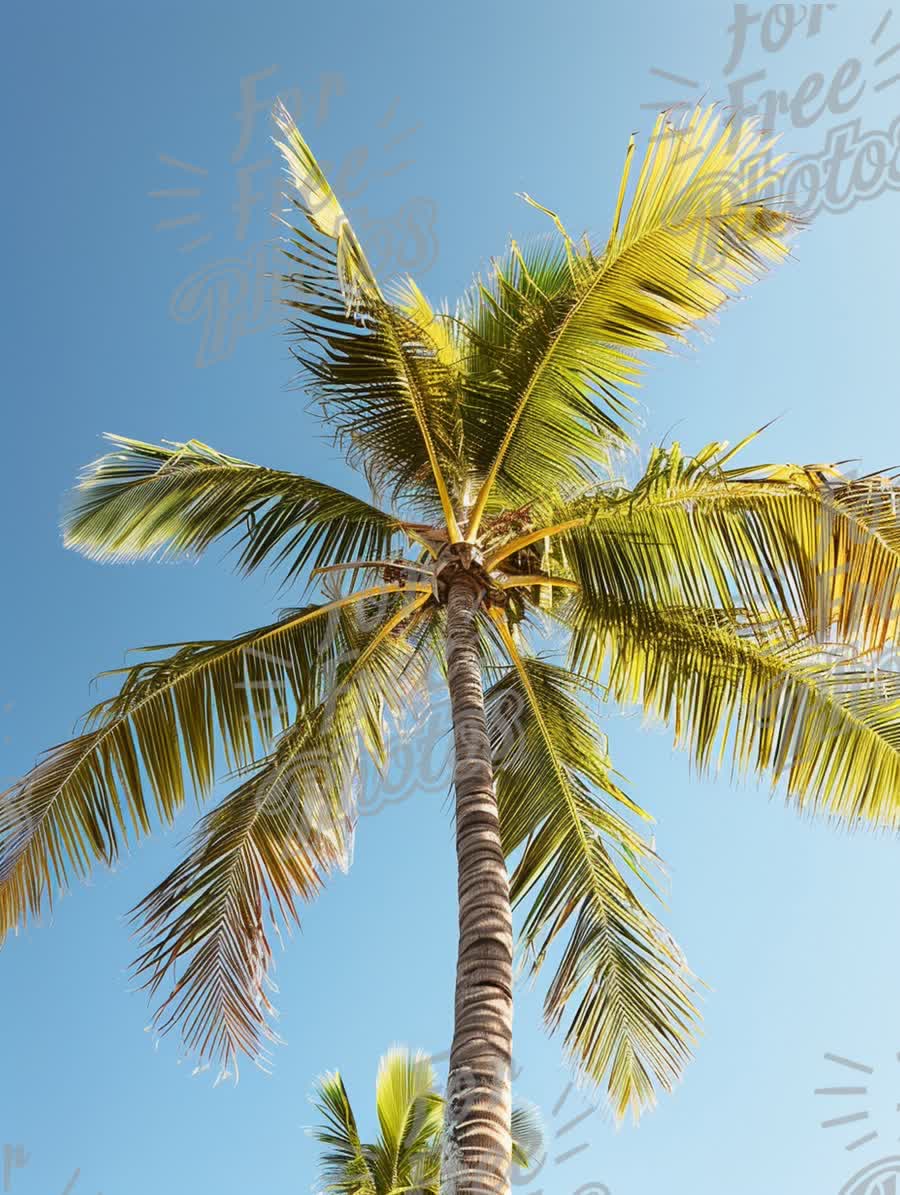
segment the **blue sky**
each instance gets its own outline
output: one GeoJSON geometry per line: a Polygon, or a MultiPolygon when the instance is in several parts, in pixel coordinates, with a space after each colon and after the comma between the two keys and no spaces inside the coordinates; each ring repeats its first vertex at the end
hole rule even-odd
{"type": "MultiPolygon", "coordinates": [[[[431,296],[455,295],[508,241],[546,232],[545,220],[514,196],[524,190],[561,213],[571,230],[607,230],[627,136],[653,123],[648,105],[706,95],[725,100],[736,77],[766,74],[744,85],[748,102],[770,87],[801,98],[777,117],[786,147],[802,157],[856,141],[869,156],[833,187],[847,211],[820,213],[788,264],[727,312],[698,351],[655,362],[646,377],[647,441],[675,435],[687,447],[741,435],[780,415],[757,451],[766,460],[858,459],[861,471],[900,461],[900,415],[896,397],[898,171],[886,138],[898,112],[900,15],[867,0],[814,6],[791,35],[777,14],[750,26],[742,60],[728,75],[733,5],[694,0],[689,15],[657,0],[618,7],[592,2],[302,5],[267,1],[257,4],[18,6],[5,17],[5,156],[16,182],[6,188],[5,386],[3,670],[0,686],[0,780],[11,781],[46,746],[64,739],[92,698],[88,680],[140,644],[227,635],[264,621],[283,600],[264,576],[239,581],[216,552],[198,565],[100,567],[63,550],[56,525],[61,497],[109,430],[149,440],[199,438],[231,454],[356,486],[289,382],[290,360],[270,307],[254,304],[255,258],[265,259],[277,173],[263,110],[278,91],[300,106],[300,122],[388,273],[407,263],[431,296]],[[829,110],[816,112],[840,70],[829,110]]],[[[303,1132],[311,1077],[339,1065],[368,1117],[377,1058],[395,1040],[439,1052],[449,1039],[455,931],[452,837],[443,784],[421,784],[361,822],[353,871],[335,881],[277,963],[283,1047],[270,1078],[247,1066],[237,1088],[192,1075],[170,1039],[154,1047],[144,996],[130,993],[126,966],[135,952],[124,914],[170,866],[190,817],[58,905],[51,922],[9,942],[0,957],[0,1133],[11,1191],[24,1195],[82,1192],[309,1191],[316,1153],[303,1132]]],[[[803,822],[753,786],[695,778],[666,735],[630,713],[606,721],[617,766],[658,818],[657,844],[672,872],[667,920],[707,985],[705,1037],[681,1087],[636,1129],[615,1129],[600,1111],[554,1141],[553,1161],[523,1190],[621,1195],[838,1191],[862,1167],[900,1151],[896,922],[900,883],[894,843],[803,822]],[[827,1053],[871,1066],[865,1098],[815,1097],[851,1074],[827,1053]],[[877,1140],[848,1153],[859,1123],[823,1130],[820,1122],[860,1111],[877,1140]]],[[[539,992],[522,991],[515,1021],[519,1093],[541,1104],[552,1135],[588,1105],[576,1091],[553,1113],[569,1082],[558,1044],[541,1033],[539,992]]]]}

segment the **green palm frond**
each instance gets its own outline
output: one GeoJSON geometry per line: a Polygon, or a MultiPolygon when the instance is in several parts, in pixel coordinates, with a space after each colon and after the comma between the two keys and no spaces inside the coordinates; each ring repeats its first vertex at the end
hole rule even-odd
{"type": "Polygon", "coordinates": [[[805,810],[820,812],[849,823],[868,822],[895,830],[900,824],[900,673],[880,666],[878,653],[859,654],[845,645],[798,639],[782,620],[685,608],[661,608],[581,595],[573,599],[569,615],[573,631],[571,657],[573,666],[605,681],[614,700],[641,704],[647,712],[674,727],[676,742],[689,748],[699,770],[717,766],[730,756],[735,775],[758,774],[784,786],[789,799],[805,810]]]}
{"type": "Polygon", "coordinates": [[[357,498],[329,485],[287,472],[265,468],[222,454],[198,441],[161,446],[110,435],[116,449],[86,468],[63,521],[65,542],[96,561],[129,561],[144,558],[194,556],[206,550],[214,541],[239,531],[239,567],[247,573],[268,561],[274,566],[287,565],[287,580],[294,580],[309,563],[316,567],[360,555],[387,555],[401,528],[396,518],[357,498]]]}
{"type": "Polygon", "coordinates": [[[543,486],[577,486],[592,479],[598,455],[591,442],[628,443],[628,409],[644,352],[665,350],[669,341],[678,341],[787,252],[785,238],[794,221],[763,198],[770,183],[779,176],[783,161],[772,156],[773,139],[760,132],[756,121],[723,121],[712,106],[696,109],[677,127],[663,114],[656,123],[624,221],[622,217],[633,146],[629,149],[612,231],[603,250],[572,241],[564,231],[559,252],[526,259],[516,247],[497,271],[491,287],[475,289],[464,317],[473,329],[477,371],[486,379],[481,396],[474,382],[469,417],[482,423],[481,444],[494,440],[491,455],[479,461],[485,478],[472,515],[470,534],[476,533],[495,486],[505,502],[518,505],[535,495],[535,473],[543,486]]]}
{"type": "Polygon", "coordinates": [[[298,345],[294,352],[312,397],[318,401],[352,462],[362,467],[375,491],[416,498],[441,512],[453,539],[459,538],[454,505],[463,481],[455,399],[458,395],[456,370],[442,355],[443,340],[435,335],[431,319],[419,323],[419,312],[406,299],[392,304],[377,286],[343,210],[290,116],[283,110],[276,116],[284,139],[278,142],[292,186],[291,203],[304,220],[305,230],[286,222],[288,233],[285,254],[295,268],[281,277],[291,297],[284,300],[293,315],[289,326],[298,345]]]}
{"type": "Polygon", "coordinates": [[[829,631],[863,650],[878,647],[897,638],[900,615],[900,485],[895,474],[877,473],[855,479],[845,475],[835,466],[813,465],[783,465],[731,471],[731,475],[750,495],[781,496],[787,512],[783,519],[793,530],[804,558],[815,561],[817,572],[809,577],[804,593],[808,628],[817,635],[829,631]]]}
{"type": "Polygon", "coordinates": [[[186,774],[200,797],[208,795],[215,780],[216,746],[221,744],[228,767],[242,767],[267,754],[275,734],[292,722],[296,709],[313,707],[331,682],[353,632],[351,606],[394,601],[407,587],[398,585],[377,588],[287,613],[280,621],[229,640],[182,644],[170,655],[127,668],[119,694],[97,705],[86,717],[83,734],[50,750],[35,768],[0,798],[0,937],[52,904],[55,889],[67,887],[72,875],[84,879],[95,863],[112,864],[130,839],[146,834],[155,820],[170,824],[186,798],[186,774]]]}
{"type": "Polygon", "coordinates": [[[428,599],[423,594],[371,629],[358,625],[349,628],[330,686],[313,708],[302,708],[296,722],[284,733],[272,754],[254,769],[253,774],[201,821],[189,854],[134,911],[143,926],[145,948],[134,969],[153,995],[181,963],[182,974],[155,1012],[154,1023],[161,1033],[179,1025],[186,1049],[204,1060],[216,1060],[224,1072],[236,1068],[240,1053],[264,1063],[267,1043],[275,1039],[268,996],[271,950],[266,923],[289,926],[299,920],[297,900],[310,900],[334,866],[349,867],[361,742],[380,766],[386,763],[383,710],[388,702],[398,714],[422,677],[408,668],[410,649],[398,628],[428,599]]]}
{"type": "Polygon", "coordinates": [[[606,749],[583,702],[582,686],[570,671],[522,654],[501,628],[513,667],[486,694],[504,846],[508,854],[523,850],[510,878],[513,903],[526,906],[522,938],[534,974],[540,971],[557,936],[570,931],[544,1003],[548,1024],[556,1028],[572,1006],[565,1036],[567,1048],[585,1074],[598,1084],[604,1082],[618,1117],[653,1104],[657,1088],[671,1089],[689,1059],[696,1019],[689,975],[678,950],[633,890],[648,883],[648,869],[656,862],[652,849],[621,814],[637,809],[616,783],[606,749]]]}
{"type": "Polygon", "coordinates": [[[464,435],[468,461],[483,504],[482,517],[541,497],[550,488],[564,490],[591,484],[610,469],[611,449],[630,442],[625,427],[628,416],[628,402],[617,395],[598,395],[596,385],[587,377],[589,345],[581,345],[581,369],[571,361],[560,367],[540,393],[532,394],[528,380],[539,373],[551,345],[578,300],[565,247],[540,243],[521,247],[516,245],[494,267],[487,283],[477,285],[462,312],[463,327],[468,328],[466,402],[463,408],[464,435]],[[511,425],[518,408],[522,407],[514,430],[511,425]],[[504,448],[507,432],[511,442],[504,448]]]}
{"type": "Polygon", "coordinates": [[[312,1130],[313,1137],[324,1147],[320,1163],[320,1179],[324,1192],[333,1192],[337,1195],[378,1195],[366,1148],[361,1143],[357,1124],[343,1080],[339,1072],[331,1072],[318,1079],[312,1099],[314,1106],[322,1119],[312,1130]]]}
{"type": "Polygon", "coordinates": [[[860,650],[882,647],[896,631],[900,600],[900,517],[889,508],[899,491],[889,478],[870,479],[864,487],[837,474],[829,481],[796,467],[727,469],[723,464],[731,455],[725,444],[710,444],[694,457],[684,457],[677,442],[666,450],[655,449],[643,478],[633,490],[584,501],[585,522],[559,535],[559,547],[572,575],[589,595],[606,592],[635,603],[754,610],[762,614],[775,608],[792,622],[797,635],[836,636],[856,643],[860,650]],[[875,493],[880,504],[874,515],[868,515],[875,493]]]}
{"type": "Polygon", "coordinates": [[[176,965],[187,960],[179,977],[154,1013],[154,1025],[162,1034],[178,1025],[187,1053],[217,1063],[223,1076],[235,1071],[241,1054],[265,1066],[268,1043],[277,1040],[269,1022],[274,1010],[269,1001],[271,957],[267,918],[299,922],[298,900],[311,901],[334,866],[346,865],[353,817],[352,786],[359,755],[354,744],[320,733],[321,717],[310,721],[311,730],[286,734],[278,752],[201,821],[189,855],[140,903],[135,913],[143,921],[146,948],[135,963],[135,974],[154,996],[176,965]],[[330,752],[324,761],[320,747],[330,752]]]}
{"type": "MultiPolygon", "coordinates": [[[[436,346],[414,320],[400,309],[382,302],[363,324],[347,314],[337,296],[327,297],[307,273],[294,273],[282,278],[291,297],[283,300],[290,310],[289,327],[305,390],[316,400],[352,465],[361,468],[377,494],[387,494],[392,502],[402,498],[431,513],[438,512],[449,522],[462,487],[459,434],[447,395],[451,382],[436,346]]],[[[294,262],[298,261],[300,245],[295,243],[294,262]]]]}

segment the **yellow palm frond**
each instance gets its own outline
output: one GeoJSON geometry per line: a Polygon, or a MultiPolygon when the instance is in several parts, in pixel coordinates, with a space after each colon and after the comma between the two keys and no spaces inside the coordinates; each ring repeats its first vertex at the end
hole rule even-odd
{"type": "Polygon", "coordinates": [[[544,1003],[548,1024],[555,1028],[573,1006],[566,1032],[566,1046],[584,1074],[597,1084],[605,1083],[616,1115],[638,1114],[655,1101],[657,1088],[670,1090],[688,1061],[697,1021],[688,969],[676,948],[633,889],[645,886],[656,856],[642,837],[621,815],[624,810],[639,812],[617,784],[604,744],[582,699],[581,684],[571,672],[520,653],[501,618],[495,619],[512,667],[486,694],[504,848],[509,855],[523,848],[510,878],[513,903],[526,905],[522,939],[537,974],[557,936],[570,931],[544,1003]]]}
{"type": "Polygon", "coordinates": [[[350,624],[330,685],[314,707],[302,709],[295,723],[286,730],[274,750],[235,791],[201,821],[189,854],[134,911],[143,926],[145,948],[134,969],[151,993],[156,993],[177,966],[183,966],[180,977],[155,1012],[154,1023],[162,1033],[179,1025],[186,1049],[202,1059],[216,1060],[223,1071],[234,1070],[242,1053],[264,1064],[267,1043],[276,1039],[269,1021],[268,977],[271,955],[267,922],[289,926],[299,920],[298,900],[309,901],[334,866],[348,867],[356,814],[355,802],[361,743],[382,767],[387,757],[382,713],[387,703],[397,710],[409,700],[422,676],[409,666],[411,649],[398,628],[429,599],[421,594],[372,628],[350,624]]]}
{"type": "Polygon", "coordinates": [[[377,1191],[388,1193],[407,1189],[418,1190],[420,1182],[435,1184],[439,1177],[440,1161],[440,1138],[443,1121],[443,1103],[436,1093],[436,1077],[429,1055],[395,1047],[381,1059],[376,1081],[375,1102],[380,1137],[369,1149],[370,1164],[375,1177],[377,1191]]]}
{"type": "Polygon", "coordinates": [[[126,668],[119,695],[98,705],[86,716],[83,734],[51,750],[22,780],[0,797],[0,937],[52,904],[55,889],[67,887],[71,874],[85,879],[95,863],[112,864],[133,836],[146,835],[155,820],[170,824],[185,801],[187,775],[201,798],[212,791],[219,744],[229,767],[242,767],[267,754],[277,731],[289,725],[297,709],[314,707],[332,681],[353,629],[351,606],[397,601],[396,595],[417,587],[398,584],[378,587],[288,613],[277,622],[232,639],[178,645],[173,654],[126,668]]]}
{"type": "Polygon", "coordinates": [[[785,466],[728,467],[736,450],[721,442],[710,443],[694,456],[685,455],[677,442],[666,449],[654,449],[642,478],[630,489],[609,487],[549,514],[561,521],[520,534],[488,553],[489,566],[510,569],[509,585],[515,584],[516,568],[547,539],[551,545],[543,567],[565,570],[567,578],[589,595],[609,593],[622,601],[736,611],[749,608],[764,614],[774,609],[791,622],[797,635],[842,639],[863,651],[882,647],[896,635],[900,610],[900,488],[891,476],[846,479],[836,468],[785,466]]]}
{"type": "Polygon", "coordinates": [[[432,344],[440,362],[449,369],[462,367],[461,357],[462,349],[457,321],[453,320],[446,311],[436,311],[416,283],[411,277],[406,277],[397,282],[395,299],[397,307],[419,327],[423,335],[432,344]]]}
{"type": "Polygon", "coordinates": [[[364,309],[382,300],[380,289],[360,243],[343,208],[287,109],[280,102],[273,113],[274,119],[283,139],[274,141],[282,155],[290,183],[310,224],[317,231],[335,244],[337,275],[347,307],[351,310],[364,309]]]}
{"type": "Polygon", "coordinates": [[[677,342],[787,252],[786,237],[796,222],[764,196],[784,165],[773,153],[774,140],[760,132],[757,121],[724,121],[713,106],[693,110],[677,127],[663,114],[656,123],[624,222],[619,218],[632,157],[628,154],[613,231],[601,252],[586,244],[576,247],[566,238],[556,258],[528,263],[516,249],[494,275],[493,291],[475,290],[468,315],[479,366],[487,378],[482,401],[472,401],[472,417],[486,424],[480,439],[486,448],[493,433],[494,453],[480,462],[486,473],[469,524],[469,536],[475,536],[495,485],[503,501],[520,503],[535,495],[534,476],[558,486],[582,483],[592,477],[591,439],[626,442],[630,395],[640,370],[640,354],[677,342]]]}
{"type": "Polygon", "coordinates": [[[900,827],[900,674],[881,665],[879,653],[859,655],[844,644],[797,638],[783,620],[690,608],[664,608],[584,594],[572,599],[568,617],[573,630],[571,656],[573,666],[605,682],[614,700],[641,705],[648,714],[672,726],[677,744],[687,747],[701,771],[730,758],[734,775],[756,774],[784,787],[788,798],[802,810],[818,812],[850,824],[867,823],[890,829],[900,827]]]}

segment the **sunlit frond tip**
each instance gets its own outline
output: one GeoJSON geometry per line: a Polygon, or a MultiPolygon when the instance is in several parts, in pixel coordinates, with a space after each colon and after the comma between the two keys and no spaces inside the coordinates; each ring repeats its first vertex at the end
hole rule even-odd
{"type": "Polygon", "coordinates": [[[718,104],[697,107],[677,118],[663,111],[656,121],[629,201],[628,196],[635,138],[630,139],[612,226],[604,254],[610,263],[626,252],[642,249],[644,266],[653,266],[653,250],[671,250],[656,261],[656,268],[645,275],[642,286],[649,298],[668,299],[682,316],[706,317],[726,297],[786,255],[788,235],[802,223],[776,189],[787,168],[788,155],[776,151],[778,138],[763,130],[758,118],[741,119],[736,114],[726,119],[718,104]],[[669,287],[680,277],[684,285],[669,287]],[[658,275],[663,287],[657,290],[658,275]]]}
{"type": "Polygon", "coordinates": [[[294,200],[315,230],[336,243],[338,273],[345,301],[349,309],[355,309],[363,297],[380,297],[378,285],[361,245],[354,233],[344,210],[287,108],[279,101],[274,109],[273,118],[284,140],[273,139],[283,156],[289,180],[296,195],[294,200]]]}

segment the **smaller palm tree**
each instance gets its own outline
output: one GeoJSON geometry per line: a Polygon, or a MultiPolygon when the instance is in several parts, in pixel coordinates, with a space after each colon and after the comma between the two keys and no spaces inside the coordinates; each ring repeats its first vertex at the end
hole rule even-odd
{"type": "MultiPolygon", "coordinates": [[[[407,1048],[394,1047],[381,1058],[375,1088],[379,1134],[376,1143],[363,1144],[344,1082],[339,1072],[327,1073],[316,1082],[312,1100],[321,1120],[309,1131],[324,1148],[320,1171],[320,1189],[340,1195],[438,1195],[440,1184],[445,1101],[437,1090],[437,1081],[431,1058],[422,1052],[412,1054],[407,1048]]],[[[527,1105],[514,1106],[512,1113],[513,1163],[526,1170],[541,1152],[543,1139],[537,1110],[527,1105]]]]}

